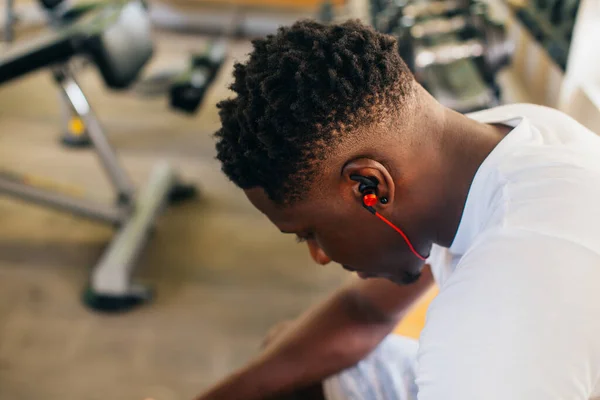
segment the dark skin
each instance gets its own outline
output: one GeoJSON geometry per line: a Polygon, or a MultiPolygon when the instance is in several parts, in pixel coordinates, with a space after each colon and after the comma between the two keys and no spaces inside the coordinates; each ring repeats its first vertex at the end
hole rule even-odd
{"type": "Polygon", "coordinates": [[[401,286],[384,279],[357,279],[333,293],[326,301],[311,308],[271,337],[269,343],[259,355],[245,366],[226,377],[196,399],[201,400],[215,400],[219,399],[236,400],[286,400],[305,394],[304,400],[316,400],[321,398],[321,381],[327,377],[354,365],[370,353],[395,327],[410,308],[432,285],[433,279],[429,268],[425,268],[419,280],[415,284],[401,286]]]}
{"type": "Polygon", "coordinates": [[[324,265],[334,261],[364,278],[340,289],[325,302],[314,307],[276,335],[258,358],[210,389],[199,400],[226,399],[252,400],[286,398],[299,389],[303,399],[322,398],[319,381],[357,363],[378,345],[394,328],[418,298],[432,286],[433,280],[430,269],[412,253],[400,235],[363,208],[359,183],[349,178],[354,174],[376,178],[378,182],[377,195],[389,199],[386,204],[378,203],[375,207],[380,213],[404,231],[420,254],[427,257],[434,243],[446,247],[450,246],[457,232],[470,186],[477,170],[486,157],[511,129],[505,126],[479,123],[441,106],[423,89],[418,87],[409,111],[398,120],[385,121],[361,136],[363,140],[340,146],[319,167],[320,172],[315,184],[302,200],[289,206],[274,204],[260,188],[245,190],[248,199],[283,232],[293,234],[306,241],[314,262],[324,265]],[[403,283],[417,280],[409,286],[403,283]]]}
{"type": "Polygon", "coordinates": [[[386,204],[379,202],[375,207],[380,213],[405,232],[420,255],[427,257],[433,243],[448,247],[456,234],[470,185],[477,170],[485,158],[510,129],[479,123],[443,107],[422,92],[423,100],[432,103],[425,107],[415,107],[414,113],[403,119],[404,124],[393,128],[385,127],[371,134],[376,140],[340,149],[327,160],[315,186],[304,200],[290,206],[281,206],[272,202],[261,188],[248,189],[245,193],[254,206],[262,212],[284,233],[294,234],[306,241],[314,260],[323,265],[333,261],[364,277],[381,277],[400,284],[409,282],[419,273],[425,263],[413,254],[399,234],[364,209],[358,183],[350,177],[356,174],[378,180],[377,195],[389,199],[386,204]],[[428,121],[421,126],[415,121],[428,121]]]}

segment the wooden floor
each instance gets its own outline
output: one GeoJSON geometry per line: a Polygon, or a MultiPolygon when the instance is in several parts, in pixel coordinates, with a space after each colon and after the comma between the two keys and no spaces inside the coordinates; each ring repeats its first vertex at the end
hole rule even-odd
{"type": "Polygon", "coordinates": [[[418,339],[425,322],[427,309],[432,301],[438,293],[437,286],[428,291],[414,306],[410,312],[401,322],[394,331],[395,334],[406,336],[414,339],[418,339]]]}
{"type": "MultiPolygon", "coordinates": [[[[326,268],[314,266],[304,246],[296,244],[293,237],[281,235],[223,176],[214,157],[213,131],[219,126],[215,102],[225,97],[234,59],[242,59],[251,47],[242,41],[232,48],[232,55],[198,114],[190,117],[171,112],[165,99],[141,99],[133,93],[109,93],[101,86],[94,69],[80,72],[81,83],[134,181],[143,184],[156,160],[166,159],[173,163],[187,180],[201,188],[200,199],[168,210],[158,223],[157,230],[139,264],[138,279],[155,285],[158,295],[154,303],[129,314],[116,316],[95,315],[78,301],[88,273],[112,236],[111,228],[5,198],[0,200],[0,400],[128,400],[153,397],[159,400],[190,399],[204,387],[256,354],[261,339],[271,325],[280,320],[292,318],[351,277],[336,265],[326,268]]],[[[43,72],[0,88],[0,167],[36,175],[42,179],[64,182],[66,190],[113,202],[113,194],[92,152],[62,149],[58,142],[61,131],[59,97],[48,73],[43,72]]],[[[157,54],[147,72],[179,67],[187,62],[186,54],[204,44],[201,38],[159,34],[157,54]]],[[[422,306],[399,331],[415,337],[422,324],[422,306]]]]}

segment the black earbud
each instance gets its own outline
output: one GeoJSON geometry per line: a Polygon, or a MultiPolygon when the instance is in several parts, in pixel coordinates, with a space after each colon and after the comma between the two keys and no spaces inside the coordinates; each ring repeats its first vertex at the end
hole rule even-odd
{"type": "Polygon", "coordinates": [[[378,181],[376,178],[372,177],[367,177],[359,175],[351,175],[350,177],[351,179],[360,183],[359,188],[359,192],[362,194],[367,194],[364,192],[370,191],[375,192],[377,189],[378,181]]]}
{"type": "Polygon", "coordinates": [[[350,178],[355,181],[359,182],[359,191],[363,196],[363,205],[367,210],[373,214],[376,214],[376,211],[374,207],[378,201],[377,190],[378,180],[373,177],[367,177],[359,175],[351,175],[350,178]]]}

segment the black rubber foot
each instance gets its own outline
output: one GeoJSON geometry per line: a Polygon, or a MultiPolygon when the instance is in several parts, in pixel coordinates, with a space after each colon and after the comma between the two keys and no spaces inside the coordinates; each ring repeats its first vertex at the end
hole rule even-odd
{"type": "Polygon", "coordinates": [[[61,142],[65,147],[80,149],[84,148],[88,148],[93,144],[87,135],[73,136],[75,135],[66,134],[61,137],[61,142]]]}
{"type": "Polygon", "coordinates": [[[96,311],[107,313],[121,313],[129,311],[146,303],[152,300],[152,294],[150,290],[147,290],[142,293],[124,296],[113,296],[101,295],[94,292],[88,287],[83,293],[82,300],[86,306],[96,311]]]}
{"type": "Polygon", "coordinates": [[[133,197],[127,194],[122,193],[118,193],[117,197],[115,202],[118,207],[126,206],[132,204],[134,199],[133,197]]]}
{"type": "Polygon", "coordinates": [[[176,184],[171,190],[169,194],[169,204],[176,204],[197,197],[198,191],[196,187],[192,185],[186,184],[176,184]]]}

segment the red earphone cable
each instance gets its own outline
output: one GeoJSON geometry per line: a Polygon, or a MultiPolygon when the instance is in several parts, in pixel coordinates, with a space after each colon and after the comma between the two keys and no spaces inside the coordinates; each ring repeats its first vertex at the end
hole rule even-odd
{"type": "Polygon", "coordinates": [[[391,227],[401,235],[407,244],[410,250],[413,252],[415,256],[424,261],[426,260],[426,258],[420,255],[414,248],[408,237],[406,235],[401,229],[397,227],[391,222],[377,212],[375,212],[375,215],[388,225],[391,227]]]}

